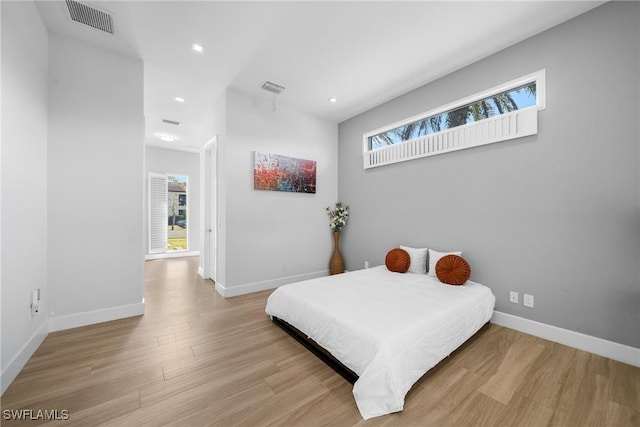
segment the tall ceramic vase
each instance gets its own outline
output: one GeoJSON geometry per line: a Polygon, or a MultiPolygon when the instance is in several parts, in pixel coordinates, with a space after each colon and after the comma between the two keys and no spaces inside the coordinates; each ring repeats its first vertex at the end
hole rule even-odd
{"type": "Polygon", "coordinates": [[[329,266],[329,270],[331,275],[343,273],[345,269],[344,262],[340,252],[339,246],[339,242],[340,232],[334,231],[333,233],[334,247],[332,255],[330,261],[329,266]]]}

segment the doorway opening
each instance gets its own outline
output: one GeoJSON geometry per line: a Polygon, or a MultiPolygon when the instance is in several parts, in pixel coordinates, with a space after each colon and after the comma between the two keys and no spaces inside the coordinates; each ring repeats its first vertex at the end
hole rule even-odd
{"type": "Polygon", "coordinates": [[[167,184],[168,228],[167,233],[168,237],[167,248],[168,252],[175,251],[184,251],[188,250],[187,215],[187,199],[188,177],[177,175],[167,175],[167,184]]]}
{"type": "Polygon", "coordinates": [[[149,254],[164,254],[189,251],[188,236],[189,218],[188,195],[188,176],[175,174],[149,173],[149,254]]]}
{"type": "Polygon", "coordinates": [[[202,247],[201,268],[198,273],[205,279],[210,279],[217,284],[219,278],[217,261],[218,257],[218,235],[219,227],[217,215],[218,191],[217,172],[218,168],[217,157],[217,151],[218,143],[217,136],[215,136],[205,144],[201,159],[204,192],[203,193],[204,215],[203,222],[204,220],[202,247]]]}

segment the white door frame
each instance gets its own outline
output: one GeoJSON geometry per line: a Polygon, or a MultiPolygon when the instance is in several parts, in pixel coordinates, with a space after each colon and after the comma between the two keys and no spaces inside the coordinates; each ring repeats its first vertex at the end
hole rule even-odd
{"type": "Polygon", "coordinates": [[[217,269],[217,237],[218,233],[217,224],[217,151],[218,147],[216,135],[204,145],[202,154],[203,158],[203,175],[204,179],[203,192],[203,208],[202,259],[202,276],[206,279],[211,279],[215,281],[217,269]]]}

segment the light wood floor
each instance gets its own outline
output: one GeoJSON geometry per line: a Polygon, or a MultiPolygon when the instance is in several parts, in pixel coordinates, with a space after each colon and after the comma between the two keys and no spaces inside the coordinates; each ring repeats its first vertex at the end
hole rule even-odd
{"type": "Polygon", "coordinates": [[[363,422],[356,408],[349,384],[272,323],[263,312],[269,291],[228,299],[217,296],[211,283],[197,277],[197,257],[150,261],[146,263],[146,315],[50,334],[2,398],[2,409],[69,410],[70,420],[50,422],[39,421],[19,422],[2,420],[2,425],[206,426],[263,426],[367,425],[404,426],[474,425],[485,426],[636,426],[640,425],[640,369],[495,325],[486,325],[479,333],[422,378],[407,395],[403,412],[363,422]]]}

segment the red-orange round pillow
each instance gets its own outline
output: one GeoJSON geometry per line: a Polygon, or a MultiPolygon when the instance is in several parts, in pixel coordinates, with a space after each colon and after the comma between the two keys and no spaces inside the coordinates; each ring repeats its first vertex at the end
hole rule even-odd
{"type": "Polygon", "coordinates": [[[463,285],[469,279],[471,271],[469,264],[461,256],[455,255],[444,255],[435,265],[436,275],[441,282],[451,285],[463,285]]]}
{"type": "Polygon", "coordinates": [[[389,270],[393,272],[404,273],[409,270],[410,262],[410,257],[407,251],[399,248],[395,248],[388,252],[385,259],[385,264],[389,270]]]}

